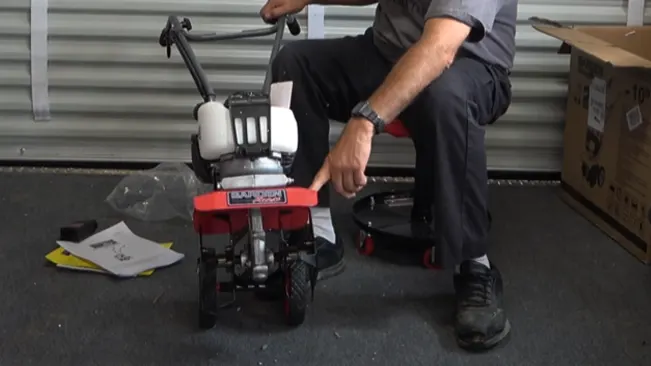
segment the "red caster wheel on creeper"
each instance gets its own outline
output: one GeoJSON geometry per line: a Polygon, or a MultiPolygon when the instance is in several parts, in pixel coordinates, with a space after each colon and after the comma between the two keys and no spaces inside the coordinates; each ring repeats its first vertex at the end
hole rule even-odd
{"type": "Polygon", "coordinates": [[[363,231],[360,231],[358,245],[358,251],[361,255],[368,256],[372,255],[372,252],[373,254],[375,248],[373,239],[371,235],[363,231]]]}
{"type": "Polygon", "coordinates": [[[432,248],[429,248],[424,252],[422,260],[422,264],[426,269],[435,270],[439,270],[442,268],[436,264],[434,262],[432,255],[432,248]]]}

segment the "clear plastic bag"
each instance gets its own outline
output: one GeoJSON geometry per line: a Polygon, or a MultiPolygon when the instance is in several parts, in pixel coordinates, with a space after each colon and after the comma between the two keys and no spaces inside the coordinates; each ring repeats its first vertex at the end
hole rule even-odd
{"type": "Polygon", "coordinates": [[[163,163],[152,169],[135,172],[123,178],[107,197],[106,202],[116,211],[143,221],[164,221],[179,217],[185,220],[192,221],[193,205],[193,198],[210,190],[210,186],[201,182],[187,165],[182,163],[163,163]]]}

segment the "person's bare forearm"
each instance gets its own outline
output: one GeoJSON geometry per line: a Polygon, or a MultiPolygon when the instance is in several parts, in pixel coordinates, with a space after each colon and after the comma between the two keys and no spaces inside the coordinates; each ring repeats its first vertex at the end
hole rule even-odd
{"type": "Polygon", "coordinates": [[[378,2],[378,0],[311,0],[309,4],[322,5],[333,5],[354,6],[364,6],[374,4],[378,2]]]}

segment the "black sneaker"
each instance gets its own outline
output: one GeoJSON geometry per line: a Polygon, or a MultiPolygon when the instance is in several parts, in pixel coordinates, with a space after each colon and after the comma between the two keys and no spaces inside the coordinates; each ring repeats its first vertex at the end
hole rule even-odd
{"type": "Polygon", "coordinates": [[[315,238],[317,250],[317,260],[318,274],[317,281],[322,281],[340,274],[345,270],[345,262],[343,258],[344,251],[343,244],[337,237],[335,244],[321,237],[315,238]]]}
{"type": "Polygon", "coordinates": [[[479,263],[472,261],[465,261],[460,268],[460,273],[455,275],[454,282],[457,298],[456,331],[457,341],[460,347],[472,351],[480,351],[492,348],[499,344],[510,332],[510,323],[502,306],[502,295],[503,287],[501,275],[497,268],[491,264],[491,269],[479,263]]]}

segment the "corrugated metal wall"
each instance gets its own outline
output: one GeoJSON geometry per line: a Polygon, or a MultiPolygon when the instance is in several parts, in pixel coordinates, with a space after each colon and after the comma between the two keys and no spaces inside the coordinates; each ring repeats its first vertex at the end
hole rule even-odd
{"type": "MultiPolygon", "coordinates": [[[[29,0],[1,0],[0,8],[0,159],[94,160],[115,161],[189,161],[189,135],[196,130],[196,123],[192,118],[192,108],[201,99],[177,51],[173,50],[171,59],[166,59],[165,50],[158,45],[158,38],[169,14],[179,14],[192,18],[194,29],[219,32],[235,32],[245,28],[257,28],[265,26],[257,15],[264,1],[181,0],[177,1],[155,0],[50,0],[49,23],[49,91],[52,121],[32,122],[30,94],[29,0]]],[[[272,37],[193,46],[217,92],[225,98],[231,90],[254,89],[261,86],[269,54],[272,37]]],[[[307,31],[298,37],[287,36],[288,40],[306,37],[307,31]]],[[[304,26],[306,22],[303,16],[300,20],[304,26]]]]}
{"type": "MultiPolygon", "coordinates": [[[[30,97],[29,0],[3,0],[0,4],[0,160],[28,159],[32,160],[185,161],[189,160],[189,135],[196,129],[190,112],[199,99],[189,74],[182,64],[176,51],[170,61],[156,41],[169,13],[178,13],[191,17],[196,29],[230,32],[262,25],[257,15],[263,1],[188,0],[180,1],[152,0],[129,1],[123,0],[50,0],[49,23],[49,78],[52,121],[33,122],[30,97]]],[[[598,0],[579,2],[554,3],[549,0],[521,0],[518,34],[518,51],[514,76],[514,102],[508,114],[488,131],[489,164],[492,169],[543,170],[559,170],[567,57],[554,54],[559,42],[534,31],[525,20],[534,15],[569,23],[625,23],[626,11],[619,1],[598,0]]],[[[225,96],[232,90],[257,88],[261,84],[271,38],[261,40],[234,41],[217,44],[196,46],[197,53],[219,92],[225,96]]],[[[360,32],[371,23],[373,8],[334,8],[326,8],[326,38],[360,32]]],[[[391,138],[378,138],[370,164],[384,166],[412,166],[413,150],[407,140],[397,143],[391,138]]],[[[304,28],[301,38],[307,34],[305,17],[300,19],[304,28]]],[[[332,133],[333,141],[341,127],[337,124],[332,133]]]]}

